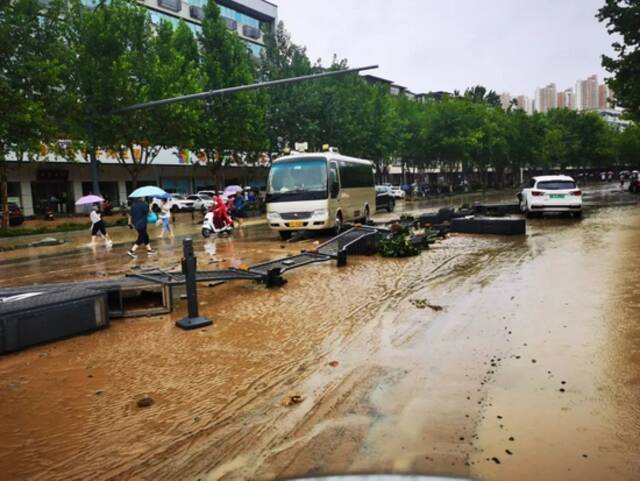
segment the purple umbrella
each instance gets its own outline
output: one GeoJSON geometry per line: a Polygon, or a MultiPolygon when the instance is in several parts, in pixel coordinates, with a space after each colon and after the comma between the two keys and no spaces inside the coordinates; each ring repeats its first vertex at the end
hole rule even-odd
{"type": "Polygon", "coordinates": [[[223,196],[228,197],[229,197],[236,194],[236,193],[244,191],[242,187],[238,185],[231,185],[226,187],[225,188],[223,192],[223,196]]]}
{"type": "Polygon", "coordinates": [[[98,203],[103,203],[104,199],[96,195],[87,195],[82,197],[78,199],[75,203],[76,206],[86,205],[98,203]]]}

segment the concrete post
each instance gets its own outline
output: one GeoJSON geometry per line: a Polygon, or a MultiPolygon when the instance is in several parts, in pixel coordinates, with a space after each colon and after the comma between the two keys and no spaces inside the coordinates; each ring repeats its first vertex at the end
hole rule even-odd
{"type": "MultiPolygon", "coordinates": [[[[83,196],[82,187],[82,182],[80,181],[75,180],[73,181],[72,182],[72,192],[74,203],[78,199],[83,196]]],[[[75,206],[75,212],[78,213],[82,213],[83,211],[83,207],[81,206],[75,206]]]]}
{"type": "Polygon", "coordinates": [[[34,210],[32,193],[30,181],[20,181],[21,207],[23,211],[23,215],[29,217],[35,214],[34,210]]]}
{"type": "Polygon", "coordinates": [[[126,205],[127,200],[126,181],[122,180],[118,180],[118,189],[119,203],[125,203],[126,205]]]}

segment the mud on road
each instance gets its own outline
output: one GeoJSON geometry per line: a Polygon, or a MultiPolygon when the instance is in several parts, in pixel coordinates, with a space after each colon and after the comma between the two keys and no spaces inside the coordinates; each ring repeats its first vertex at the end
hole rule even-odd
{"type": "MultiPolygon", "coordinates": [[[[288,273],[289,284],[276,291],[241,282],[200,289],[201,312],[217,321],[213,327],[186,333],[173,327],[173,322],[186,314],[182,304],[172,315],[113,322],[109,330],[44,346],[0,358],[0,479],[256,479],[344,472],[380,472],[450,474],[489,480],[635,480],[640,478],[640,295],[640,208],[620,205],[590,210],[584,220],[544,219],[531,221],[526,238],[453,236],[419,257],[409,259],[349,258],[349,266],[317,265],[288,273]]],[[[115,275],[132,267],[120,256],[101,252],[68,254],[39,260],[16,260],[1,266],[3,285],[18,278],[37,283],[45,271],[60,281],[96,274],[115,275]]],[[[245,264],[313,246],[314,240],[281,245],[260,228],[238,234],[238,239],[198,242],[199,263],[208,267],[245,264]]],[[[161,247],[159,259],[141,259],[139,263],[172,267],[178,263],[179,248],[169,243],[161,247]]]]}

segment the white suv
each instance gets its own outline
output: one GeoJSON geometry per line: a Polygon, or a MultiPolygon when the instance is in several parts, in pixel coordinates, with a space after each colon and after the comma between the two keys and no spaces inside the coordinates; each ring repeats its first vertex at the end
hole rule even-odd
{"type": "Polygon", "coordinates": [[[582,193],[575,181],[572,177],[561,175],[550,175],[546,176],[538,176],[531,179],[517,196],[520,204],[520,210],[530,218],[538,214],[541,215],[545,212],[569,212],[575,217],[581,217],[582,213],[582,193]]]}
{"type": "Polygon", "coordinates": [[[205,194],[200,193],[196,194],[192,194],[187,196],[187,200],[193,202],[193,209],[197,211],[206,210],[212,207],[214,202],[212,197],[205,194]]]}

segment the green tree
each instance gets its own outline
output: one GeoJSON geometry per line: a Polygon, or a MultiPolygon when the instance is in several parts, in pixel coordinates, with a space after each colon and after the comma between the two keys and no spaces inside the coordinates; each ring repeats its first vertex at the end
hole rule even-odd
{"type": "Polygon", "coordinates": [[[610,34],[619,34],[622,38],[622,42],[613,42],[613,46],[618,58],[614,58],[604,55],[602,57],[602,65],[614,76],[606,81],[614,93],[616,102],[627,110],[627,116],[640,123],[640,3],[636,0],[606,0],[605,5],[599,9],[597,17],[601,22],[605,22],[610,34]]]}
{"type": "Polygon", "coordinates": [[[3,1],[0,7],[0,112],[0,203],[3,207],[2,228],[6,229],[8,225],[7,157],[12,154],[16,156],[16,160],[22,160],[27,154],[39,151],[43,143],[50,143],[59,138],[61,125],[59,118],[69,102],[69,93],[65,86],[70,57],[68,47],[63,40],[65,27],[62,17],[63,1],[53,0],[45,10],[37,0],[3,1]]]}
{"type": "MultiPolygon", "coordinates": [[[[319,117],[323,104],[316,82],[303,82],[270,89],[265,92],[267,104],[265,116],[266,122],[266,132],[270,151],[280,153],[287,147],[291,147],[296,142],[307,142],[318,149],[321,139],[319,133],[320,126],[319,117]]],[[[259,78],[264,81],[294,77],[318,73],[323,69],[318,65],[313,65],[307,56],[306,49],[293,43],[289,34],[286,30],[283,22],[279,22],[275,30],[265,33],[265,47],[259,67],[259,78]]]]}
{"type": "Polygon", "coordinates": [[[488,90],[484,87],[480,85],[472,87],[466,89],[463,97],[475,103],[485,103],[494,107],[501,107],[500,96],[493,90],[488,90]]]}
{"type": "Polygon", "coordinates": [[[183,24],[174,35],[171,24],[164,22],[154,28],[144,7],[128,0],[113,0],[99,3],[94,9],[88,9],[76,1],[71,10],[73,25],[73,44],[77,54],[71,81],[80,101],[74,114],[77,136],[85,142],[92,157],[98,149],[103,149],[128,171],[134,188],[141,173],[152,163],[163,148],[192,145],[194,134],[193,130],[198,118],[198,109],[192,104],[187,103],[117,115],[112,112],[119,107],[200,91],[202,85],[197,63],[193,57],[193,40],[188,40],[192,32],[183,24]]]}
{"type": "MultiPolygon", "coordinates": [[[[202,150],[215,182],[220,167],[228,163],[239,165],[250,163],[256,160],[260,151],[265,147],[264,130],[264,96],[256,90],[224,96],[216,97],[204,103],[201,124],[198,130],[197,144],[202,150]]],[[[211,90],[254,83],[256,79],[255,65],[247,46],[239,37],[228,30],[220,17],[220,11],[214,1],[210,0],[204,8],[205,14],[200,37],[201,51],[201,60],[205,89],[211,90]]]]}
{"type": "Polygon", "coordinates": [[[636,125],[632,125],[616,136],[615,143],[616,154],[620,164],[626,166],[637,166],[640,162],[640,126],[636,125]]]}

